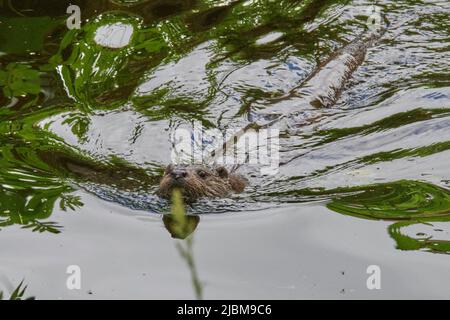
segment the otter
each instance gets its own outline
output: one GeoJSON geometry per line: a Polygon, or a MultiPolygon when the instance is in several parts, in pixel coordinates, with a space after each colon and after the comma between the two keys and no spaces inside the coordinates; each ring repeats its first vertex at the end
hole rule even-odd
{"type": "Polygon", "coordinates": [[[203,165],[175,165],[168,165],[161,180],[157,193],[160,197],[170,199],[174,189],[179,189],[186,203],[192,203],[203,197],[225,197],[231,193],[239,193],[243,191],[247,185],[248,181],[242,176],[233,172],[229,172],[225,167],[221,166],[210,168],[203,165]]]}
{"type": "MultiPolygon", "coordinates": [[[[379,28],[362,35],[336,52],[318,66],[316,70],[299,85],[294,88],[288,95],[277,99],[262,113],[256,114],[249,112],[250,123],[239,130],[227,141],[212,153],[216,155],[220,155],[235,143],[236,138],[239,139],[249,128],[269,128],[287,116],[295,116],[298,112],[313,107],[314,109],[331,107],[339,98],[346,82],[357,68],[364,62],[366,52],[385,32],[385,28],[379,28]],[[293,108],[293,103],[287,104],[283,102],[292,98],[300,99],[301,103],[293,108]]],[[[187,201],[192,202],[202,197],[225,197],[232,191],[239,193],[243,191],[248,182],[239,175],[231,174],[223,167],[211,169],[204,165],[198,166],[175,166],[169,164],[159,185],[158,195],[166,199],[170,198],[173,188],[179,188],[187,201]]],[[[315,115],[303,120],[307,123],[316,121],[320,116],[315,115]]]]}
{"type": "MultiPolygon", "coordinates": [[[[384,30],[377,30],[362,35],[354,41],[345,46],[323,62],[310,76],[284,96],[270,99],[270,105],[266,108],[257,112],[250,109],[248,123],[242,127],[221,146],[212,152],[209,163],[215,163],[214,158],[223,154],[222,150],[226,150],[249,129],[269,128],[275,124],[281,123],[282,119],[289,118],[299,125],[313,121],[317,118],[306,115],[306,119],[298,117],[298,113],[310,110],[329,108],[336,102],[344,88],[345,83],[364,60],[366,50],[382,36],[384,30]],[[299,103],[285,103],[288,99],[296,99],[299,103]]],[[[162,198],[169,199],[174,189],[180,189],[186,203],[192,203],[203,197],[225,197],[232,193],[240,193],[247,187],[248,181],[233,170],[228,171],[225,167],[210,165],[169,165],[162,176],[156,194],[162,198]]],[[[144,169],[122,164],[109,165],[85,159],[81,159],[70,153],[66,154],[48,150],[40,154],[47,164],[60,169],[64,173],[69,172],[76,176],[85,180],[107,185],[112,185],[128,191],[132,191],[150,188],[158,184],[157,179],[161,174],[149,176],[144,169]]],[[[318,112],[320,117],[323,112],[318,112]]]]}

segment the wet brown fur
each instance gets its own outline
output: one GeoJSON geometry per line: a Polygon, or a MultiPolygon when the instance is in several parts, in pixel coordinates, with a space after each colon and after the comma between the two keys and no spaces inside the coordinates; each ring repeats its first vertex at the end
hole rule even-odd
{"type": "Polygon", "coordinates": [[[173,190],[177,188],[181,191],[186,202],[193,202],[202,197],[224,197],[233,192],[238,193],[243,191],[247,184],[247,180],[238,174],[230,174],[227,169],[223,167],[209,168],[205,166],[198,165],[182,166],[177,166],[169,165],[166,170],[161,180],[157,195],[170,200],[173,190]]]}

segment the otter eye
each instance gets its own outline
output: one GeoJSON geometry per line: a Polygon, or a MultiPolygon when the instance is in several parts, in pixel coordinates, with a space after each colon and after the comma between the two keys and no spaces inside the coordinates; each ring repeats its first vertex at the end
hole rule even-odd
{"type": "Polygon", "coordinates": [[[207,177],[207,173],[206,172],[202,170],[198,170],[197,173],[201,178],[205,178],[207,177]]]}

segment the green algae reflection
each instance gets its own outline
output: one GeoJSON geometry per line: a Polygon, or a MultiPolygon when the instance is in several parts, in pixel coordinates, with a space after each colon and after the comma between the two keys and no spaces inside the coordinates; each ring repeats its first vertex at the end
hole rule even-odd
{"type": "Polygon", "coordinates": [[[326,206],[332,210],[344,214],[371,219],[396,220],[419,220],[423,219],[437,221],[450,221],[450,198],[449,191],[428,183],[417,181],[402,180],[395,182],[346,189],[350,192],[354,191],[354,193],[335,198],[326,206]]]}
{"type": "Polygon", "coordinates": [[[349,188],[340,196],[336,196],[327,206],[331,210],[343,214],[367,219],[388,220],[399,221],[388,227],[388,233],[396,242],[397,248],[401,250],[418,250],[435,253],[450,254],[450,241],[435,239],[423,232],[414,237],[401,231],[405,228],[413,225],[417,227],[429,225],[433,222],[443,222],[450,221],[450,192],[446,189],[428,183],[417,181],[402,180],[396,182],[359,187],[349,188]]]}
{"type": "Polygon", "coordinates": [[[141,18],[128,13],[120,12],[102,14],[86,24],[79,30],[74,29],[66,33],[61,42],[58,53],[50,59],[49,68],[58,68],[65,85],[68,95],[87,109],[113,108],[127,101],[128,97],[133,91],[145,69],[154,63],[153,59],[159,62],[164,56],[163,49],[167,46],[156,28],[143,28],[141,18]]]}

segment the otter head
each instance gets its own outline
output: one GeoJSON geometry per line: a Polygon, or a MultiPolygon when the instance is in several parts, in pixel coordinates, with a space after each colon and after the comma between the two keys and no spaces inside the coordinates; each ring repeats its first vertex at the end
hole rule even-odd
{"type": "Polygon", "coordinates": [[[236,179],[242,179],[242,183],[244,183],[242,178],[229,174],[228,170],[224,167],[209,168],[201,165],[169,165],[166,169],[164,175],[161,180],[158,192],[159,196],[169,199],[174,189],[180,189],[185,201],[191,203],[202,197],[223,197],[227,195],[232,191],[241,192],[245,185],[239,187],[236,183],[236,179]]]}

